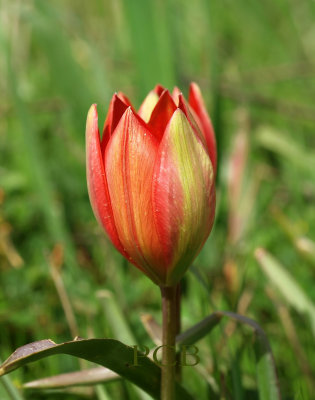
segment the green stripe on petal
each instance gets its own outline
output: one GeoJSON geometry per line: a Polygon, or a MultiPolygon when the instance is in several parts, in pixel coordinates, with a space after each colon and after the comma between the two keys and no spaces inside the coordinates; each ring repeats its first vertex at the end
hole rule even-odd
{"type": "Polygon", "coordinates": [[[213,210],[215,203],[213,192],[213,168],[209,157],[204,147],[196,137],[186,117],[182,111],[177,109],[174,113],[167,127],[160,145],[157,164],[154,171],[153,201],[155,212],[156,225],[160,240],[164,248],[164,252],[167,256],[167,274],[166,285],[172,285],[179,281],[186,270],[200,251],[211,230],[213,219],[213,210]]]}

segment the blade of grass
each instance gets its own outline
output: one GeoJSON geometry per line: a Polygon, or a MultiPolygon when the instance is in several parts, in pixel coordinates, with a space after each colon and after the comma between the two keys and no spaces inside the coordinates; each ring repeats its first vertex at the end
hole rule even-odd
{"type": "MultiPolygon", "coordinates": [[[[11,400],[24,400],[24,398],[22,395],[12,382],[9,376],[4,376],[0,378],[0,382],[1,382],[8,395],[11,400]]],[[[2,362],[0,358],[0,360],[0,365],[2,362]]]]}
{"type": "Polygon", "coordinates": [[[137,341],[132,332],[125,317],[122,312],[118,305],[113,293],[107,290],[102,290],[97,292],[97,296],[101,303],[102,304],[106,319],[115,337],[119,340],[130,345],[136,345],[137,341]]]}
{"type": "Polygon", "coordinates": [[[288,160],[291,163],[295,165],[301,169],[301,171],[306,172],[310,174],[314,174],[315,170],[315,154],[309,150],[303,149],[299,143],[295,140],[293,140],[282,133],[269,126],[265,126],[260,128],[257,133],[256,137],[259,144],[265,148],[274,152],[288,160]]]}
{"type": "MultiPolygon", "coordinates": [[[[114,294],[107,290],[102,290],[97,293],[97,296],[100,300],[104,310],[106,318],[113,333],[116,338],[121,341],[130,345],[136,345],[137,341],[132,332],[114,296],[114,294]]],[[[132,388],[137,392],[137,393],[141,399],[145,400],[149,400],[148,395],[136,386],[132,388]]]]}
{"type": "Polygon", "coordinates": [[[135,1],[123,0],[125,15],[125,20],[128,25],[133,44],[132,48],[133,56],[136,65],[138,81],[138,85],[140,89],[140,94],[143,98],[158,82],[170,88],[174,85],[175,77],[173,55],[173,49],[170,48],[170,40],[167,22],[167,17],[166,2],[152,2],[144,0],[135,1]]]}
{"type": "Polygon", "coordinates": [[[255,256],[259,264],[267,276],[281,293],[288,303],[300,313],[307,313],[310,318],[311,326],[314,335],[315,337],[315,306],[295,280],[276,259],[263,249],[261,248],[255,250],[255,256]]]}
{"type": "Polygon", "coordinates": [[[102,385],[96,385],[95,389],[97,396],[99,400],[111,400],[110,396],[107,393],[104,389],[102,385]]]}

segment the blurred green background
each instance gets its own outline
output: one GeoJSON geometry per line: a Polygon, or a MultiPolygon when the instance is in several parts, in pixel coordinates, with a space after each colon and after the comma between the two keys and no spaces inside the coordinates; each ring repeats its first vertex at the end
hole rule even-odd
{"type": "MultiPolygon", "coordinates": [[[[101,126],[111,97],[115,91],[123,91],[138,107],[147,92],[159,82],[170,89],[176,84],[187,94],[189,82],[195,81],[200,85],[216,131],[219,157],[216,223],[210,238],[183,282],[183,328],[187,328],[215,310],[233,310],[255,319],[265,330],[270,340],[278,371],[280,388],[284,399],[310,399],[315,388],[315,360],[314,347],[315,325],[315,182],[315,4],[314,0],[240,1],[122,0],[1,0],[0,7],[0,284],[0,357],[3,362],[17,347],[29,342],[49,337],[58,342],[71,339],[76,334],[85,337],[115,337],[124,340],[129,333],[115,328],[115,313],[111,302],[105,306],[98,290],[109,289],[125,321],[139,343],[153,346],[140,320],[140,313],[150,313],[160,322],[159,289],[114,251],[106,240],[91,211],[86,187],[84,138],[86,113],[93,102],[98,104],[101,126]]],[[[187,368],[184,372],[186,386],[197,399],[257,399],[257,393],[252,333],[247,329],[226,321],[199,344],[203,373],[187,368]]],[[[57,399],[98,398],[130,399],[139,397],[128,385],[118,382],[109,384],[96,393],[87,388],[61,393],[22,391],[25,399],[57,399]]],[[[53,357],[30,365],[11,374],[10,378],[15,384],[78,369],[78,361],[68,357],[53,357]]],[[[0,400],[10,398],[4,387],[0,385],[0,400]]]]}

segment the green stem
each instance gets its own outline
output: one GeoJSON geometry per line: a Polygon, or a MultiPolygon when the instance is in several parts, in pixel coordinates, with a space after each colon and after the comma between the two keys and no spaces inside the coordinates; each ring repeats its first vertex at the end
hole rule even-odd
{"type": "MultiPolygon", "coordinates": [[[[179,282],[176,287],[176,336],[180,334],[181,330],[181,283],[179,282]]],[[[176,357],[176,364],[175,371],[176,381],[180,382],[181,380],[181,356],[180,352],[177,352],[176,357]]]]}
{"type": "Polygon", "coordinates": [[[176,363],[175,356],[175,341],[177,324],[176,317],[177,308],[176,303],[176,286],[169,287],[161,287],[162,303],[163,323],[162,342],[163,346],[161,374],[161,400],[175,400],[175,367],[176,363]]]}

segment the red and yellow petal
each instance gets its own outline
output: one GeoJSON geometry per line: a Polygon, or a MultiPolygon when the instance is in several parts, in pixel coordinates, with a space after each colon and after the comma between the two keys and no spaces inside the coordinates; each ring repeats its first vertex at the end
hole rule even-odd
{"type": "Polygon", "coordinates": [[[91,107],[88,113],[86,125],[86,165],[88,189],[90,200],[95,217],[102,226],[110,239],[114,245],[126,258],[130,259],[129,255],[124,249],[118,237],[117,231],[115,226],[111,204],[108,191],[104,168],[104,164],[100,142],[100,137],[98,125],[98,117],[96,105],[94,103],[91,107]]]}
{"type": "Polygon", "coordinates": [[[204,147],[196,137],[194,132],[184,113],[178,108],[174,113],[167,127],[160,145],[154,171],[153,184],[153,201],[155,224],[163,250],[167,270],[165,284],[172,285],[177,282],[199,252],[211,229],[215,204],[214,193],[214,177],[212,165],[208,154],[204,147]]]}
{"type": "Polygon", "coordinates": [[[196,135],[197,139],[202,143],[206,150],[208,150],[206,141],[201,124],[197,115],[196,114],[187,102],[182,93],[180,93],[178,99],[178,107],[182,110],[196,135]]]}
{"type": "Polygon", "coordinates": [[[176,86],[175,86],[172,92],[172,97],[177,107],[178,107],[179,103],[179,95],[183,94],[182,93],[180,89],[176,86]]]}
{"type": "Polygon", "coordinates": [[[160,243],[155,229],[152,204],[152,187],[153,171],[158,148],[158,142],[139,118],[128,108],[121,119],[107,146],[105,161],[105,168],[110,198],[113,208],[114,219],[120,241],[137,265],[141,267],[151,279],[157,283],[164,282],[164,272],[159,269],[162,255],[160,243]]]}
{"type": "Polygon", "coordinates": [[[211,161],[214,169],[214,172],[216,175],[217,159],[216,142],[214,130],[209,116],[207,112],[201,92],[199,86],[195,83],[190,84],[189,97],[189,103],[192,108],[198,116],[202,126],[202,130],[205,136],[206,141],[211,161]]]}
{"type": "Polygon", "coordinates": [[[105,123],[102,142],[99,135],[96,105],[92,106],[88,114],[86,130],[87,168],[88,189],[92,207],[96,217],[117,249],[131,262],[144,272],[158,285],[173,285],[177,283],[201,249],[211,230],[214,218],[215,198],[214,170],[216,166],[216,150],[215,139],[210,119],[206,111],[198,85],[191,84],[188,104],[178,88],[174,89],[173,98],[161,85],[157,85],[149,94],[141,106],[138,115],[128,100],[121,92],[113,96],[105,123]]]}
{"type": "Polygon", "coordinates": [[[154,89],[154,92],[158,94],[159,98],[161,96],[165,89],[162,85],[158,84],[157,84],[154,89]]]}
{"type": "Polygon", "coordinates": [[[132,105],[129,99],[123,92],[119,91],[117,94],[117,95],[120,99],[121,101],[125,103],[127,107],[131,106],[132,108],[132,105]]]}
{"type": "Polygon", "coordinates": [[[112,98],[110,104],[106,119],[104,125],[103,130],[103,134],[101,143],[102,153],[104,156],[105,149],[108,142],[110,138],[120,119],[128,107],[120,98],[118,94],[115,93],[112,98]]]}
{"type": "Polygon", "coordinates": [[[155,106],[159,99],[159,95],[153,90],[148,93],[148,94],[141,105],[138,111],[138,115],[147,123],[150,119],[153,110],[155,106]]]}
{"type": "Polygon", "coordinates": [[[152,111],[150,119],[148,123],[148,126],[153,135],[160,141],[164,133],[166,127],[174,112],[177,108],[168,90],[164,90],[154,108],[152,111]]]}

